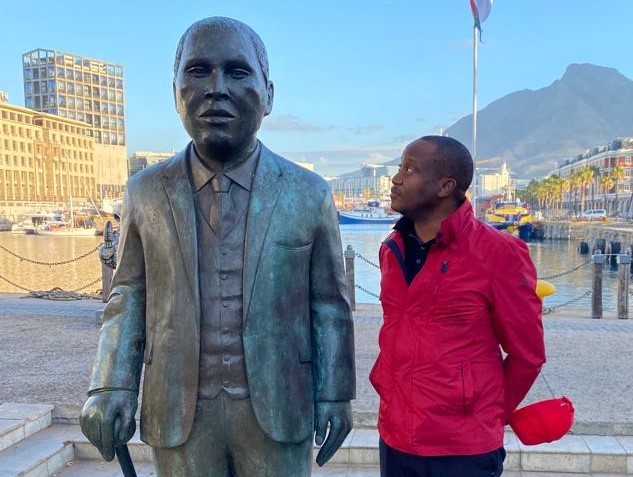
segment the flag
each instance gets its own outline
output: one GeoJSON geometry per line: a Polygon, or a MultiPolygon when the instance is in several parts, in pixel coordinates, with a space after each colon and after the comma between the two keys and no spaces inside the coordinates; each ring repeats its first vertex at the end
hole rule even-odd
{"type": "Polygon", "coordinates": [[[470,4],[474,20],[475,28],[479,29],[480,42],[481,40],[481,32],[482,34],[481,24],[486,20],[490,13],[492,6],[493,0],[470,0],[470,4]]]}

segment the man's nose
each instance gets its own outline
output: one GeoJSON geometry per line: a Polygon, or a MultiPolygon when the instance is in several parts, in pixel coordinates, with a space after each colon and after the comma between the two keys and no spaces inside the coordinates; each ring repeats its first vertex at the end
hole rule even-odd
{"type": "Polygon", "coordinates": [[[209,76],[205,93],[207,97],[215,99],[228,97],[228,90],[226,81],[222,72],[220,71],[215,71],[209,76]]]}
{"type": "Polygon", "coordinates": [[[391,181],[393,185],[399,184],[402,182],[400,178],[400,173],[398,172],[393,176],[391,181]]]}

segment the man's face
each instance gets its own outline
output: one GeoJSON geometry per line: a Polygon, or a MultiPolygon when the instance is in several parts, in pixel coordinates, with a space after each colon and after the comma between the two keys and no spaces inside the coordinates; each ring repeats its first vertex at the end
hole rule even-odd
{"type": "Polygon", "coordinates": [[[258,62],[254,46],[246,34],[234,31],[204,28],[189,35],[185,41],[182,55],[174,81],[174,93],[176,108],[186,129],[202,158],[213,157],[217,160],[235,154],[246,154],[254,146],[257,132],[265,115],[271,112],[273,90],[271,82],[267,84],[258,62]]]}
{"type": "Polygon", "coordinates": [[[392,178],[391,199],[391,208],[409,219],[424,218],[437,207],[439,201],[438,194],[442,185],[442,178],[438,177],[433,165],[432,157],[436,147],[430,142],[419,140],[407,146],[403,152],[398,173],[392,178]]]}

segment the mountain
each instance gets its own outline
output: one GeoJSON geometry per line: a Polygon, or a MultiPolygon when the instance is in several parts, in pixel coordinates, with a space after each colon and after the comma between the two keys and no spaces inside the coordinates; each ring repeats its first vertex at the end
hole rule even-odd
{"type": "MultiPolygon", "coordinates": [[[[567,68],[562,78],[541,89],[517,91],[494,101],[478,113],[477,157],[481,159],[496,156],[507,162],[512,172],[523,178],[540,178],[555,168],[555,163],[579,154],[590,148],[607,144],[616,137],[633,135],[633,82],[614,69],[590,64],[571,64],[567,68]]],[[[460,119],[446,130],[446,134],[459,140],[470,148],[472,135],[472,114],[460,119]]]]}

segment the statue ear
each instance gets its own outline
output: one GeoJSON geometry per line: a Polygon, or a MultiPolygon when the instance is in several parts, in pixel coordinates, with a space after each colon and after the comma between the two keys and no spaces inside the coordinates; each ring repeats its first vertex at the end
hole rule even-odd
{"type": "Polygon", "coordinates": [[[273,105],[274,95],[274,86],[272,82],[273,81],[269,81],[267,87],[267,102],[266,106],[265,115],[269,115],[271,113],[273,105]]]}
{"type": "Polygon", "coordinates": [[[172,87],[173,93],[174,105],[177,112],[178,110],[178,105],[176,96],[176,92],[175,77],[174,80],[172,82],[172,87]]]}

